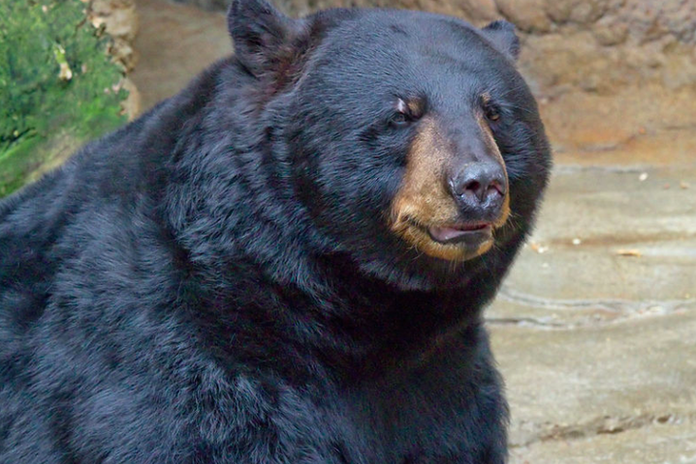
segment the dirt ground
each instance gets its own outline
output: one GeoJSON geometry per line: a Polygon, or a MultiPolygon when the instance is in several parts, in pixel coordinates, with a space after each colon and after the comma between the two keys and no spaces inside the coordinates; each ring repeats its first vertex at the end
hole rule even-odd
{"type": "MultiPolygon", "coordinates": [[[[536,230],[487,315],[498,361],[506,381],[512,414],[511,435],[511,464],[569,464],[592,463],[629,464],[696,464],[696,127],[662,124],[653,127],[625,127],[619,138],[598,114],[617,119],[640,106],[640,94],[610,97],[579,93],[554,101],[540,101],[544,117],[553,121],[551,135],[557,157],[554,174],[536,230]]],[[[224,16],[160,0],[138,0],[141,30],[134,46],[140,58],[131,77],[141,92],[144,109],[179,90],[201,69],[232,50],[224,16]]]]}

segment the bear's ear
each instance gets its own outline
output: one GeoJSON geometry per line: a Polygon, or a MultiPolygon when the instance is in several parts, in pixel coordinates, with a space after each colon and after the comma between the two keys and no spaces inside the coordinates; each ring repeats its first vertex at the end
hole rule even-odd
{"type": "Polygon", "coordinates": [[[509,57],[516,62],[519,56],[520,44],[519,39],[515,32],[515,26],[510,22],[503,20],[499,20],[491,23],[489,25],[482,29],[484,35],[492,44],[499,51],[509,57]]]}
{"type": "Polygon", "coordinates": [[[230,7],[228,14],[228,28],[234,42],[235,54],[242,64],[253,74],[257,77],[267,72],[280,52],[290,41],[296,27],[293,20],[285,16],[264,0],[234,0],[230,7]]]}

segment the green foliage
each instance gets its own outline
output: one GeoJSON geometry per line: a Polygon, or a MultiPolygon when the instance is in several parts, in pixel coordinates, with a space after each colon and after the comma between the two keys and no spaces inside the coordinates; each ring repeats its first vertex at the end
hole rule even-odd
{"type": "Polygon", "coordinates": [[[55,137],[83,140],[97,136],[123,123],[125,119],[120,110],[120,103],[128,93],[118,87],[123,75],[122,70],[109,59],[106,50],[108,43],[101,30],[96,29],[87,21],[85,11],[87,4],[79,0],[0,0],[0,196],[9,193],[19,187],[52,156],[51,147],[55,147],[55,137]]]}

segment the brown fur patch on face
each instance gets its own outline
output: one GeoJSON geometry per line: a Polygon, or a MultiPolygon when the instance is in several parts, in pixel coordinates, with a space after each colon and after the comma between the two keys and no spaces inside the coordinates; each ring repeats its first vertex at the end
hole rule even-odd
{"type": "MultiPolygon", "coordinates": [[[[503,204],[501,210],[501,214],[498,220],[493,224],[495,228],[499,228],[503,226],[509,218],[510,212],[509,180],[505,162],[493,135],[489,125],[485,120],[483,114],[477,114],[477,121],[484,136],[484,141],[497,162],[502,166],[507,187],[503,204]]],[[[483,94],[485,99],[487,94],[483,94]]]]}
{"type": "Polygon", "coordinates": [[[445,223],[457,217],[458,209],[453,199],[445,187],[444,173],[449,160],[452,156],[445,139],[439,131],[433,118],[422,119],[420,129],[413,142],[409,152],[406,172],[400,189],[392,203],[391,226],[393,231],[419,250],[431,256],[447,260],[458,261],[466,259],[469,252],[462,247],[455,244],[442,244],[434,241],[427,232],[427,226],[445,223]]]}
{"type": "MultiPolygon", "coordinates": [[[[436,121],[432,118],[424,118],[409,151],[406,171],[400,188],[392,203],[391,210],[391,229],[419,251],[430,256],[450,261],[464,261],[488,252],[493,247],[493,239],[485,242],[475,249],[457,243],[445,244],[433,240],[427,231],[428,227],[450,224],[459,217],[459,208],[445,185],[445,172],[450,162],[455,156],[451,151],[451,146],[438,128],[436,121]]],[[[483,133],[487,144],[491,143],[491,151],[504,166],[501,154],[490,130],[485,121],[481,120],[483,133]]],[[[506,194],[501,217],[494,225],[495,228],[502,226],[509,216],[509,195],[506,194]]]]}

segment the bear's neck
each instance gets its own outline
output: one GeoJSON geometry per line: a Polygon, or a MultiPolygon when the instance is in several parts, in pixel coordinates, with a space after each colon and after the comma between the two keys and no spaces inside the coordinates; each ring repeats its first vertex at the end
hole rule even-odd
{"type": "Polygon", "coordinates": [[[260,263],[248,255],[240,255],[227,262],[226,269],[215,273],[215,280],[195,287],[210,289],[206,294],[198,293],[194,309],[188,312],[206,337],[203,343],[222,363],[233,367],[241,361],[303,383],[310,380],[317,369],[326,371],[329,376],[347,382],[379,377],[416,366],[465,333],[476,333],[479,326],[485,290],[468,286],[444,291],[402,291],[391,285],[363,275],[343,258],[331,255],[306,265],[314,274],[301,276],[294,282],[277,280],[265,263],[260,263]]]}
{"type": "Polygon", "coordinates": [[[319,321],[325,332],[316,341],[321,348],[319,352],[326,362],[347,378],[378,377],[392,371],[419,364],[426,357],[464,332],[477,328],[480,324],[482,303],[473,288],[463,282],[461,287],[442,290],[418,291],[407,291],[366,275],[346,257],[330,256],[322,260],[324,280],[322,293],[315,293],[314,319],[319,321]]]}

